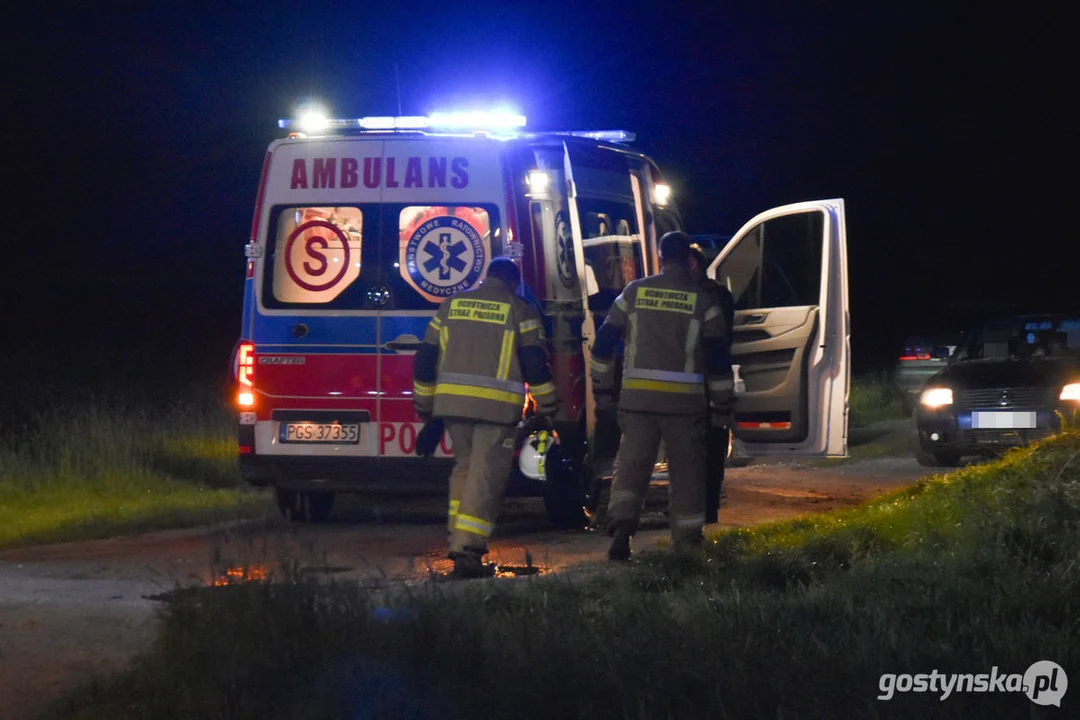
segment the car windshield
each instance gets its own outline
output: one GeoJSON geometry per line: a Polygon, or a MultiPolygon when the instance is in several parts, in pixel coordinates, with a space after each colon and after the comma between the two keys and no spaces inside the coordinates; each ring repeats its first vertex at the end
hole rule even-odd
{"type": "Polygon", "coordinates": [[[1056,316],[1022,316],[988,322],[969,335],[954,357],[957,362],[980,360],[1022,360],[1043,358],[1080,357],[1080,317],[1056,316]]]}

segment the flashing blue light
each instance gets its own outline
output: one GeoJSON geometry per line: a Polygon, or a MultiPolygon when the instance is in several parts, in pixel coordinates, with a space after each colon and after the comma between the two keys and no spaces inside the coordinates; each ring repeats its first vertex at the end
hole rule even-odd
{"type": "Polygon", "coordinates": [[[597,131],[573,131],[569,133],[572,136],[616,143],[633,143],[636,139],[636,134],[632,132],[624,130],[601,130],[597,131]]]}
{"type": "Polygon", "coordinates": [[[439,129],[443,130],[500,132],[525,127],[526,121],[525,116],[503,112],[467,112],[437,113],[427,116],[373,116],[349,119],[332,119],[314,112],[306,112],[297,119],[278,119],[278,126],[283,129],[295,128],[304,133],[318,133],[330,130],[357,129],[378,131],[439,129]]]}
{"type": "Polygon", "coordinates": [[[435,128],[466,130],[508,130],[524,127],[527,119],[522,115],[506,112],[449,112],[447,113],[433,113],[427,117],[430,127],[435,128]]]}

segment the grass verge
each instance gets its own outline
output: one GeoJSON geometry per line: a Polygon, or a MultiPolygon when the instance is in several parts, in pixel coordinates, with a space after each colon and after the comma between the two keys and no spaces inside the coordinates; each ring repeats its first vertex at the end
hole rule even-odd
{"type": "Polygon", "coordinates": [[[136,393],[39,398],[4,417],[0,434],[0,548],[41,543],[107,537],[122,533],[181,527],[266,513],[270,507],[266,494],[245,489],[236,465],[235,421],[216,393],[200,388],[168,401],[152,400],[136,393]]]}
{"type": "Polygon", "coordinates": [[[853,428],[862,428],[879,421],[905,418],[902,405],[903,396],[888,373],[879,372],[853,377],[849,398],[850,406],[849,425],[853,428]]]}
{"type": "MultiPolygon", "coordinates": [[[[1080,666],[1080,433],[1070,432],[1009,454],[999,461],[928,479],[857,509],[721,534],[700,553],[649,553],[629,566],[577,577],[428,585],[382,596],[345,583],[322,583],[288,570],[278,582],[255,582],[211,590],[168,604],[157,644],[130,672],[105,680],[65,700],[50,717],[62,718],[613,718],[787,718],[1044,716],[1023,693],[900,693],[883,701],[882,673],[1020,673],[1044,658],[1074,673],[1080,666]]],[[[1076,716],[1076,692],[1062,701],[1061,716],[1076,716]]]]}

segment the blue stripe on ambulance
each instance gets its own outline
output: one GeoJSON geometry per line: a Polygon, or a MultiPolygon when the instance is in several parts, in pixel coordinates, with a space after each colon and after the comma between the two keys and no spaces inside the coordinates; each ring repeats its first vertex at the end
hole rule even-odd
{"type": "Polygon", "coordinates": [[[434,315],[382,315],[382,339],[384,343],[392,340],[403,335],[412,335],[423,341],[427,326],[434,315]]]}
{"type": "Polygon", "coordinates": [[[255,313],[251,336],[258,346],[271,345],[277,347],[290,346],[305,352],[320,352],[311,348],[334,346],[370,346],[374,348],[377,344],[377,319],[373,314],[369,316],[277,315],[264,315],[255,313]],[[296,338],[294,327],[302,324],[308,329],[303,338],[296,338]]]}

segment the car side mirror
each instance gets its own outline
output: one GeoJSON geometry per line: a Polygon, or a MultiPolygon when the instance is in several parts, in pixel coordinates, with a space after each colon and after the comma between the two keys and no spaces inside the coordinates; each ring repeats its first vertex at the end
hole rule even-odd
{"type": "Polygon", "coordinates": [[[585,263],[585,283],[587,295],[591,297],[599,293],[600,289],[597,282],[592,265],[585,263]]]}

